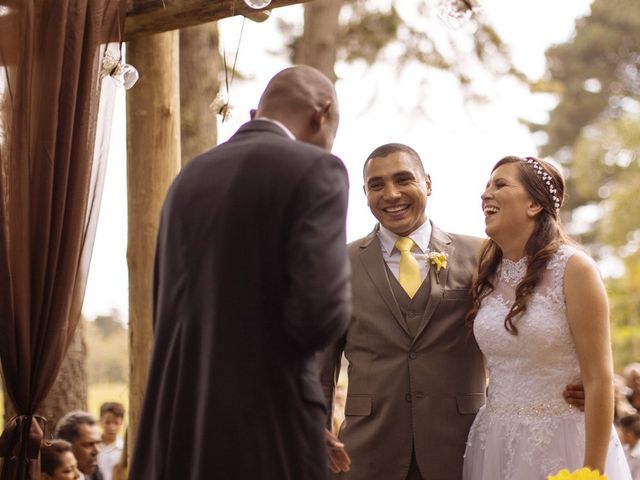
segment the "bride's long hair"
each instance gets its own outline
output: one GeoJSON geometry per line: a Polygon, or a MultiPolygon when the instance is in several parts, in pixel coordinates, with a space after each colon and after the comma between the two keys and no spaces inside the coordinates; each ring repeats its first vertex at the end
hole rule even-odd
{"type": "MultiPolygon", "coordinates": [[[[535,217],[535,227],[525,246],[525,254],[528,258],[526,275],[516,288],[516,298],[504,321],[505,330],[517,336],[518,330],[514,322],[518,316],[526,311],[528,301],[540,280],[549,260],[562,244],[571,243],[560,226],[559,209],[564,199],[565,183],[561,174],[552,164],[536,158],[509,156],[498,161],[492,169],[492,173],[499,167],[506,164],[516,164],[519,172],[519,179],[530,196],[543,208],[535,217]]],[[[472,284],[472,307],[467,316],[467,320],[472,322],[476,315],[484,298],[490,294],[495,288],[492,282],[502,259],[502,251],[493,240],[489,239],[482,246],[479,256],[477,272],[472,284]]]]}

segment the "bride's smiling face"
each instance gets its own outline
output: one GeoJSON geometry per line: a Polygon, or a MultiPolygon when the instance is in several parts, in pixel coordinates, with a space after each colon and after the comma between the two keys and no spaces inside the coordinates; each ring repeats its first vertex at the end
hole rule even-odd
{"type": "Polygon", "coordinates": [[[505,242],[524,238],[525,243],[533,229],[535,222],[535,217],[540,210],[540,206],[535,202],[526,189],[520,178],[520,171],[518,163],[508,163],[500,166],[494,170],[484,192],[481,197],[486,226],[485,230],[486,234],[502,247],[505,242]]]}

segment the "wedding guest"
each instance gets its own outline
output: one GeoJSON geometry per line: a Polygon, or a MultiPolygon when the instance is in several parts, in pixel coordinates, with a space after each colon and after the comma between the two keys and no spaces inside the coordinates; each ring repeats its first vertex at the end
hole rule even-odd
{"type": "Polygon", "coordinates": [[[154,342],[152,362],[129,476],[136,480],[199,480],[204,478],[282,480],[321,480],[327,477],[327,448],[341,447],[323,429],[326,408],[319,383],[315,353],[345,331],[350,311],[349,274],[345,243],[345,224],[348,194],[348,176],[342,161],[330,153],[339,122],[339,111],[333,83],[318,71],[305,65],[285,69],[272,78],[250,118],[229,141],[193,159],[182,170],[169,189],[162,211],[156,251],[153,304],[154,342]]]}
{"type": "Polygon", "coordinates": [[[627,397],[629,402],[636,410],[640,410],[640,363],[631,363],[626,366],[623,371],[623,376],[625,377],[626,383],[630,390],[627,397]]]}
{"type": "Polygon", "coordinates": [[[640,480],[640,414],[633,414],[622,417],[619,421],[622,432],[626,458],[632,475],[632,480],[640,480]]]}
{"type": "Polygon", "coordinates": [[[57,423],[54,436],[57,438],[65,440],[71,444],[73,453],[77,460],[78,464],[78,469],[82,474],[80,478],[83,480],[103,480],[103,476],[98,467],[97,460],[97,456],[98,452],[97,445],[100,441],[100,436],[98,426],[94,417],[88,413],[83,411],[73,411],[62,417],[57,423]]]}
{"type": "Polygon", "coordinates": [[[614,409],[612,358],[607,294],[594,262],[565,236],[560,223],[560,208],[564,199],[565,183],[560,171],[551,164],[538,158],[509,156],[502,159],[494,166],[487,186],[481,197],[488,240],[483,246],[473,287],[473,332],[486,359],[489,381],[487,404],[479,412],[470,431],[464,462],[463,480],[494,480],[506,476],[522,480],[536,480],[555,474],[561,467],[572,471],[584,466],[605,473],[610,480],[628,480],[630,476],[622,448],[612,424],[614,409]],[[584,412],[566,403],[560,393],[564,385],[583,381],[585,397],[584,412]]]}
{"type": "Polygon", "coordinates": [[[40,450],[40,459],[41,473],[40,480],[76,480],[80,479],[80,473],[77,465],[77,461],[72,451],[71,443],[59,439],[46,442],[40,450]]]}
{"type": "Polygon", "coordinates": [[[627,386],[625,379],[622,375],[616,374],[615,373],[614,378],[615,406],[615,410],[614,419],[618,420],[623,417],[629,415],[636,413],[637,410],[633,407],[629,401],[632,391],[632,389],[627,386]]]}
{"type": "Polygon", "coordinates": [[[124,440],[123,445],[121,456],[117,464],[113,467],[112,474],[112,480],[128,480],[128,430],[125,430],[124,440]]]}
{"type": "Polygon", "coordinates": [[[100,410],[100,425],[102,430],[101,439],[97,446],[98,450],[97,462],[105,480],[112,480],[112,471],[114,467],[121,459],[123,452],[123,440],[118,436],[123,424],[125,411],[124,407],[121,403],[115,402],[106,402],[101,405],[100,410]]]}

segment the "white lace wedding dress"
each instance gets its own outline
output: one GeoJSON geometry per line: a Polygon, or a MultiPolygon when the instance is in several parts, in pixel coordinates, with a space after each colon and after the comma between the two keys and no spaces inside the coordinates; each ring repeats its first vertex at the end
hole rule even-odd
{"type": "MultiPolygon", "coordinates": [[[[513,336],[504,328],[504,320],[515,298],[515,289],[526,273],[526,259],[516,262],[504,260],[499,268],[496,288],[483,302],[474,323],[474,334],[486,358],[489,375],[488,402],[478,413],[469,435],[464,461],[463,480],[544,480],[564,467],[572,471],[583,466],[585,438],[584,414],[564,401],[562,393],[567,384],[580,382],[580,372],[574,343],[566,317],[563,287],[563,276],[568,259],[574,254],[583,254],[568,246],[562,246],[550,261],[540,283],[528,303],[526,313],[515,321],[519,335],[513,336]]],[[[610,480],[631,480],[621,444],[612,425],[611,435],[605,472],[610,480]]]]}

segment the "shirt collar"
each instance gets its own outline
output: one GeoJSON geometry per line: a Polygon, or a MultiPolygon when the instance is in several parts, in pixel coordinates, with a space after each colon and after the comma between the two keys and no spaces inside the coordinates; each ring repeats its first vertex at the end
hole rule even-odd
{"type": "Polygon", "coordinates": [[[280,127],[289,138],[293,140],[296,140],[296,138],[292,132],[281,122],[267,117],[257,117],[253,119],[256,120],[261,120],[269,122],[274,124],[280,127]]]}
{"type": "MultiPolygon", "coordinates": [[[[421,251],[423,253],[427,252],[431,237],[432,229],[431,222],[427,219],[419,228],[412,232],[409,236],[421,251]]],[[[397,240],[400,236],[394,233],[380,224],[378,235],[382,246],[387,253],[387,254],[391,255],[397,240]]]]}

